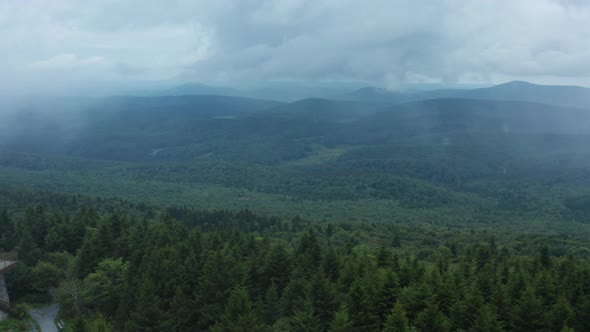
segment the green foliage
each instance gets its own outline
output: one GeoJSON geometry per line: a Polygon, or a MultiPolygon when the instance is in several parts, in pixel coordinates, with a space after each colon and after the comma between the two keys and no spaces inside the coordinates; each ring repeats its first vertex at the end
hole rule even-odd
{"type": "Polygon", "coordinates": [[[517,301],[514,308],[512,320],[512,328],[519,331],[537,331],[542,329],[545,323],[544,321],[545,317],[545,309],[541,300],[534,294],[532,290],[527,289],[520,300],[517,301]]]}
{"type": "MultiPolygon", "coordinates": [[[[590,331],[590,255],[589,134],[583,120],[589,116],[578,110],[532,103],[452,99],[431,100],[388,106],[381,103],[310,99],[288,104],[217,96],[160,98],[110,98],[85,106],[86,129],[69,127],[80,122],[79,112],[66,122],[36,112],[39,130],[31,135],[29,118],[14,120],[15,138],[3,145],[0,160],[0,250],[19,252],[20,263],[5,276],[12,301],[51,297],[48,291],[57,285],[57,298],[69,331],[337,331],[450,331],[533,331],[590,331]],[[79,133],[75,139],[59,133],[79,133]]],[[[23,308],[17,308],[18,321],[2,322],[1,329],[22,329],[23,308]]],[[[80,105],[60,106],[79,111],[80,105]]]]}
{"type": "Polygon", "coordinates": [[[374,298],[369,285],[361,279],[352,286],[349,296],[348,306],[350,309],[349,314],[354,324],[355,331],[374,331],[379,328],[379,319],[375,305],[374,298]]]}
{"type": "Polygon", "coordinates": [[[239,287],[231,292],[223,314],[220,316],[221,322],[212,327],[212,331],[244,332],[250,331],[254,332],[263,330],[262,326],[258,320],[250,301],[249,295],[246,289],[239,287]]]}
{"type": "Polygon", "coordinates": [[[91,332],[112,332],[113,330],[110,324],[103,317],[99,315],[99,316],[88,324],[88,331],[91,332]]]}
{"type": "Polygon", "coordinates": [[[4,320],[0,321],[0,331],[12,331],[16,332],[19,331],[26,332],[30,331],[31,327],[31,322],[29,321],[18,319],[11,318],[4,320]]]}
{"type": "Polygon", "coordinates": [[[409,328],[408,325],[408,321],[405,310],[400,302],[396,302],[396,303],[391,311],[387,316],[383,328],[383,332],[408,332],[409,328]]]}
{"type": "Polygon", "coordinates": [[[475,332],[498,332],[503,331],[502,326],[502,322],[499,320],[494,308],[490,305],[483,305],[480,310],[478,314],[472,325],[471,330],[475,332]]]}
{"type": "Polygon", "coordinates": [[[312,301],[307,298],[296,311],[290,320],[290,329],[294,331],[311,332],[318,331],[322,330],[320,318],[315,314],[312,301]]]}
{"type": "MultiPolygon", "coordinates": [[[[46,288],[58,283],[57,298],[68,329],[84,331],[159,331],[175,330],[250,331],[408,331],[448,331],[452,330],[497,331],[508,329],[523,331],[574,329],[584,331],[589,325],[586,313],[590,306],[590,264],[582,249],[589,243],[565,237],[517,235],[488,230],[436,229],[429,226],[352,222],[310,222],[301,218],[284,219],[256,215],[250,211],[204,211],[181,207],[162,209],[116,201],[79,199],[81,203],[72,203],[72,196],[45,194],[53,208],[16,209],[4,217],[6,225],[22,224],[22,228],[4,239],[18,250],[22,238],[46,238],[54,229],[68,235],[59,240],[35,244],[38,253],[29,257],[6,275],[13,300],[18,301],[26,296],[46,294],[46,288]],[[26,226],[25,219],[48,226],[39,234],[26,226]],[[385,246],[396,234],[405,240],[402,247],[385,246]],[[74,255],[70,254],[67,238],[80,239],[74,255]]],[[[43,201],[45,196],[35,196],[34,200],[43,201]]]]}
{"type": "Polygon", "coordinates": [[[350,320],[347,307],[345,305],[341,305],[339,309],[335,314],[334,318],[330,325],[329,332],[353,332],[353,322],[350,320]]]}
{"type": "Polygon", "coordinates": [[[425,309],[417,315],[415,323],[416,327],[422,331],[438,331],[442,332],[451,330],[451,326],[449,321],[445,315],[439,309],[437,304],[431,301],[427,303],[427,304],[425,309]]]}
{"type": "Polygon", "coordinates": [[[46,292],[49,288],[57,286],[58,282],[62,279],[64,275],[63,270],[61,270],[55,265],[51,263],[47,262],[39,261],[31,270],[31,287],[35,290],[39,292],[46,292]]]}
{"type": "Polygon", "coordinates": [[[93,306],[85,309],[100,312],[108,317],[113,317],[116,312],[120,297],[123,291],[124,283],[128,268],[128,263],[124,263],[121,259],[104,259],[98,266],[95,272],[88,274],[84,279],[82,285],[82,294],[83,302],[93,306]]]}

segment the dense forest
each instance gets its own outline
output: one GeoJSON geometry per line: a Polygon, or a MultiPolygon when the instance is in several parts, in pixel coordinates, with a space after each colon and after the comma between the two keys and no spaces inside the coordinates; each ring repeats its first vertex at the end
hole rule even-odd
{"type": "Polygon", "coordinates": [[[0,332],[590,332],[590,23],[590,0],[377,1],[329,0],[102,0],[0,0],[0,332]]]}
{"type": "Polygon", "coordinates": [[[548,102],[548,95],[590,95],[587,91],[562,87],[551,89],[514,83],[455,95],[456,91],[372,96],[369,90],[338,100],[311,98],[290,103],[223,96],[108,97],[94,100],[63,98],[32,102],[0,122],[0,251],[19,253],[20,263],[6,275],[13,316],[0,324],[0,329],[29,330],[32,308],[59,303],[58,320],[66,332],[149,331],[590,331],[590,150],[590,116],[578,103],[548,102]]]}
{"type": "Polygon", "coordinates": [[[299,218],[287,219],[257,215],[250,211],[209,211],[180,207],[163,209],[143,204],[41,192],[3,191],[2,200],[10,209],[0,209],[0,247],[6,251],[18,251],[21,260],[17,269],[7,275],[9,291],[14,300],[50,297],[48,291],[56,286],[61,318],[68,322],[66,331],[328,331],[565,331],[590,329],[590,270],[588,241],[577,241],[564,236],[521,235],[491,230],[458,230],[392,223],[314,222],[299,218]]]}
{"type": "MultiPolygon", "coordinates": [[[[402,104],[379,100],[333,100],[312,98],[289,103],[221,96],[114,97],[88,101],[64,98],[40,104],[32,103],[1,124],[0,137],[0,183],[20,188],[112,198],[124,198],[132,202],[156,205],[162,208],[183,205],[199,209],[249,209],[261,214],[292,218],[297,215],[310,220],[379,222],[400,221],[412,224],[434,223],[460,227],[489,226],[545,234],[567,234],[581,238],[590,236],[590,156],[587,147],[590,142],[590,117],[585,110],[559,104],[540,104],[521,88],[510,95],[522,94],[524,100],[440,99],[416,100],[402,104]]],[[[544,86],[536,95],[540,101],[546,93],[544,86]]]]}

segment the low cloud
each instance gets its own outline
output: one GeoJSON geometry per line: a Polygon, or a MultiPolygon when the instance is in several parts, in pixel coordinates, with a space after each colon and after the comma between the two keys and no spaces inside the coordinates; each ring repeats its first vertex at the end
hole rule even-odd
{"type": "Polygon", "coordinates": [[[590,45],[587,41],[590,31],[590,7],[582,0],[491,0],[469,1],[444,0],[436,1],[380,0],[361,2],[350,0],[173,0],[164,2],[156,0],[102,1],[83,3],[73,0],[35,0],[25,1],[8,0],[0,3],[0,50],[4,56],[0,68],[5,74],[3,80],[18,81],[19,77],[27,77],[21,84],[42,79],[48,69],[65,71],[76,67],[76,75],[64,73],[64,82],[89,79],[114,81],[129,79],[161,80],[174,79],[230,84],[238,82],[289,80],[316,81],[365,81],[398,89],[409,83],[426,82],[498,83],[505,80],[518,79],[542,83],[590,85],[590,45]]]}
{"type": "Polygon", "coordinates": [[[74,54],[69,53],[67,54],[59,54],[47,59],[31,63],[28,67],[35,69],[76,69],[81,67],[97,65],[104,64],[105,60],[102,56],[93,56],[86,58],[81,58],[74,54]]]}

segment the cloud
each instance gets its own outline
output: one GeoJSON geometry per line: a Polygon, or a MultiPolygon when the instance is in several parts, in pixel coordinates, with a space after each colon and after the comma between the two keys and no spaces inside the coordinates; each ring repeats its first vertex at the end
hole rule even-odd
{"type": "Polygon", "coordinates": [[[0,50],[4,56],[0,69],[16,79],[24,74],[30,81],[50,68],[67,72],[67,68],[77,68],[75,72],[64,73],[67,79],[123,80],[128,78],[157,80],[168,79],[222,83],[280,80],[326,81],[351,80],[367,81],[392,88],[415,82],[457,82],[498,83],[512,78],[545,83],[590,84],[590,45],[587,41],[590,34],[590,6],[582,0],[485,0],[471,1],[449,0],[430,1],[402,0],[375,0],[363,2],[348,0],[160,0],[103,0],[85,4],[75,0],[27,1],[7,0],[0,2],[0,50]]]}
{"type": "Polygon", "coordinates": [[[93,56],[86,58],[80,58],[75,54],[67,53],[65,54],[59,54],[52,57],[48,59],[34,62],[28,65],[32,68],[37,69],[75,69],[81,67],[97,65],[103,64],[106,60],[100,56],[93,56]]]}
{"type": "Polygon", "coordinates": [[[573,77],[587,79],[590,66],[589,47],[584,41],[590,33],[590,28],[586,23],[590,18],[590,11],[581,2],[544,0],[514,1],[483,0],[477,1],[372,1],[361,4],[356,1],[303,1],[251,1],[247,10],[240,9],[239,19],[231,9],[218,18],[213,55],[206,61],[196,63],[184,73],[188,76],[237,79],[271,78],[320,79],[356,79],[372,81],[395,86],[416,80],[452,82],[469,81],[492,81],[496,78],[509,77],[534,80],[541,76],[553,76],[557,82],[573,77]]]}
{"type": "Polygon", "coordinates": [[[145,73],[149,71],[149,68],[142,67],[127,63],[120,62],[113,65],[113,70],[117,73],[118,73],[122,76],[126,77],[135,76],[140,76],[145,73]]]}

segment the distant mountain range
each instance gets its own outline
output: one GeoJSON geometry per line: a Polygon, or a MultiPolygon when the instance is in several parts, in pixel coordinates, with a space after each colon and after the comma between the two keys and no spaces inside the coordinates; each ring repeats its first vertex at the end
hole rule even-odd
{"type": "Polygon", "coordinates": [[[570,107],[585,108],[590,108],[590,88],[575,86],[563,86],[541,85],[520,81],[514,81],[489,87],[470,89],[445,89],[394,91],[383,88],[371,86],[350,90],[350,86],[330,87],[314,87],[291,83],[270,84],[266,86],[257,86],[246,89],[241,89],[219,86],[214,86],[198,83],[190,83],[167,89],[144,91],[133,95],[154,97],[169,96],[210,95],[231,96],[289,102],[310,98],[318,98],[347,101],[357,101],[381,103],[402,103],[421,100],[444,98],[454,98],[511,101],[523,101],[570,107]]]}
{"type": "Polygon", "coordinates": [[[242,93],[238,90],[233,88],[212,86],[198,83],[187,83],[173,88],[162,90],[151,91],[144,93],[148,96],[176,96],[199,95],[217,95],[236,96],[240,96],[242,93]]]}
{"type": "Polygon", "coordinates": [[[216,95],[233,96],[260,99],[269,99],[286,102],[291,102],[303,99],[310,98],[349,99],[345,97],[349,93],[360,86],[359,84],[320,84],[316,85],[292,82],[271,82],[264,84],[254,84],[240,88],[236,88],[221,86],[216,86],[198,83],[187,83],[170,88],[160,89],[152,89],[127,93],[123,93],[123,95],[143,96],[149,96],[153,97],[160,96],[206,95],[216,95]]]}
{"type": "Polygon", "coordinates": [[[528,209],[532,201],[539,207],[546,206],[540,197],[515,198],[496,188],[500,184],[520,190],[530,184],[543,185],[532,192],[568,198],[567,191],[587,194],[590,183],[590,131],[589,88],[543,86],[522,82],[511,82],[488,88],[397,92],[369,87],[339,94],[331,98],[306,98],[291,102],[285,102],[215,94],[244,93],[238,90],[192,84],[161,91],[150,96],[124,96],[90,99],[50,99],[28,103],[0,122],[0,166],[8,169],[45,170],[66,170],[67,177],[88,174],[115,174],[127,180],[148,181],[155,180],[183,184],[210,183],[293,197],[323,199],[403,199],[407,206],[430,207],[474,199],[485,201],[492,210],[512,208],[516,201],[528,209]],[[85,167],[93,164],[91,172],[85,167]]]}
{"type": "MultiPolygon", "coordinates": [[[[236,89],[195,84],[187,84],[175,88],[151,92],[151,96],[123,96],[93,99],[53,99],[29,103],[11,117],[6,117],[0,125],[0,151],[61,154],[97,159],[122,160],[188,160],[214,154],[233,160],[246,160],[266,163],[299,158],[318,146],[375,145],[405,142],[409,137],[438,141],[459,137],[463,140],[487,141],[498,136],[509,140],[501,144],[520,144],[520,134],[545,140],[547,135],[566,135],[572,145],[579,136],[590,137],[590,89],[572,86],[547,86],[515,81],[487,88],[397,92],[374,87],[361,88],[332,98],[307,98],[288,103],[243,97],[243,92],[236,89]],[[247,152],[255,146],[257,153],[247,152]]],[[[526,142],[531,149],[535,144],[526,142]]]]}
{"type": "Polygon", "coordinates": [[[349,99],[359,100],[375,100],[388,101],[398,103],[419,100],[442,98],[457,98],[513,101],[524,101],[581,108],[590,108],[590,88],[574,86],[561,86],[539,85],[521,81],[513,81],[507,83],[485,88],[472,89],[468,90],[464,89],[446,89],[425,91],[403,92],[396,92],[387,90],[382,88],[372,87],[361,88],[349,94],[349,99]]]}
{"type": "MultiPolygon", "coordinates": [[[[333,100],[318,98],[309,98],[290,103],[228,96],[110,97],[90,103],[58,103],[38,105],[7,122],[1,149],[16,152],[63,154],[96,159],[121,160],[187,160],[212,154],[222,154],[228,159],[256,161],[264,163],[293,158],[291,154],[283,155],[285,151],[297,151],[296,157],[305,156],[310,146],[375,145],[405,142],[409,139],[443,141],[455,137],[464,140],[476,139],[481,142],[500,137],[508,139],[501,144],[513,145],[520,141],[520,134],[538,138],[548,135],[568,135],[573,143],[579,135],[590,137],[590,113],[582,108],[585,89],[564,87],[551,88],[515,82],[490,88],[462,91],[462,98],[432,98],[452,91],[439,90],[432,92],[416,93],[414,101],[402,102],[403,98],[377,98],[361,100],[333,100]],[[568,98],[560,103],[579,107],[549,105],[550,102],[559,104],[559,99],[547,100],[552,96],[572,96],[578,90],[578,99],[568,98]],[[46,109],[70,109],[68,113],[48,115],[46,109]],[[516,96],[514,89],[530,91],[516,96]],[[256,156],[247,150],[256,147],[256,156]],[[265,156],[278,155],[270,161],[265,156]],[[513,100],[517,97],[528,101],[513,100]],[[546,105],[535,101],[547,101],[546,105]]],[[[365,98],[369,94],[387,95],[385,91],[362,89],[361,93],[365,98]]]]}

